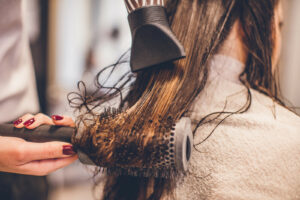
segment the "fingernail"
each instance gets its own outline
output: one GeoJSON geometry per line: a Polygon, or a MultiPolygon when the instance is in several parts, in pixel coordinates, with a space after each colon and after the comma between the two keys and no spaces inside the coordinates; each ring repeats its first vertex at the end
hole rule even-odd
{"type": "Polygon", "coordinates": [[[20,124],[21,122],[22,124],[22,119],[19,119],[17,120],[12,123],[16,126],[20,124]]]}
{"type": "Polygon", "coordinates": [[[63,148],[63,154],[66,155],[74,155],[75,153],[73,149],[73,146],[71,145],[64,145],[63,148]]]}
{"type": "Polygon", "coordinates": [[[64,117],[62,116],[56,115],[52,115],[51,118],[56,121],[63,120],[64,117]]]}
{"type": "Polygon", "coordinates": [[[30,126],[31,125],[36,121],[34,120],[36,119],[32,118],[23,123],[26,127],[30,126]]]}

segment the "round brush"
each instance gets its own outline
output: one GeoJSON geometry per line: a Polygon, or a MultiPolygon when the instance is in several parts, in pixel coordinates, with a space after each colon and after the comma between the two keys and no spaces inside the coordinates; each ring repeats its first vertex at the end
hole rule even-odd
{"type": "MultiPolygon", "coordinates": [[[[156,131],[161,133],[147,137],[147,133],[140,133],[136,130],[131,132],[116,132],[113,129],[111,133],[105,131],[105,125],[93,127],[93,130],[89,129],[89,133],[76,131],[76,129],[67,127],[43,125],[33,130],[24,128],[18,129],[11,124],[0,124],[0,136],[18,137],[34,142],[62,141],[72,143],[75,147],[80,161],[84,164],[92,164],[102,167],[110,174],[117,174],[150,177],[163,177],[167,178],[186,171],[188,166],[188,162],[191,154],[191,148],[193,144],[193,140],[191,128],[191,123],[189,118],[181,118],[175,125],[171,121],[159,124],[155,124],[157,127],[156,131]],[[92,134],[94,137],[87,137],[87,134],[92,134]],[[86,141],[79,144],[78,141],[86,141]]],[[[103,116],[99,118],[102,123],[108,118],[103,116]]]]}

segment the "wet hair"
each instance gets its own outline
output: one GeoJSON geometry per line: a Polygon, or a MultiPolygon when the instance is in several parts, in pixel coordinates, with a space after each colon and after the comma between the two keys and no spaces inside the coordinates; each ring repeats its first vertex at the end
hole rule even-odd
{"type": "MultiPolygon", "coordinates": [[[[101,124],[106,123],[106,131],[123,133],[125,132],[136,133],[136,127],[141,132],[146,132],[155,135],[155,126],[144,123],[154,120],[166,121],[171,118],[174,122],[185,115],[194,100],[201,92],[206,84],[209,71],[207,62],[216,53],[229,34],[235,22],[239,19],[243,36],[243,41],[249,53],[244,71],[240,75],[240,80],[248,90],[248,101],[237,113],[246,112],[251,105],[251,98],[250,87],[270,97],[281,104],[277,90],[277,84],[272,72],[272,58],[274,42],[274,12],[279,0],[167,0],[165,5],[172,29],[185,48],[187,57],[179,61],[167,63],[138,72],[134,76],[127,73],[119,79],[118,83],[111,87],[105,87],[104,84],[100,84],[98,79],[103,71],[98,74],[97,84],[100,89],[107,89],[103,93],[81,94],[76,98],[71,98],[71,103],[75,100],[81,99],[83,103],[75,107],[85,108],[85,118],[88,114],[90,121],[100,123],[104,116],[98,113],[97,108],[114,97],[121,96],[120,108],[117,112],[105,111],[110,118],[101,124]],[[127,83],[131,83],[130,90],[124,99],[122,93],[127,83]]],[[[107,176],[103,192],[103,199],[110,200],[160,199],[165,195],[173,195],[174,180],[161,178],[146,178],[126,176],[107,176]]],[[[95,124],[84,123],[86,129],[84,138],[74,141],[76,146],[83,149],[97,161],[101,162],[101,158],[97,153],[93,144],[95,136],[99,130],[95,129],[91,131],[95,124]]],[[[199,121],[194,132],[205,122],[206,117],[199,121]]],[[[217,117],[221,117],[225,112],[217,113],[217,117]]],[[[223,120],[234,113],[229,113],[223,120]]],[[[117,64],[123,63],[122,58],[117,64]]],[[[108,150],[107,156],[111,155],[108,150]]]]}

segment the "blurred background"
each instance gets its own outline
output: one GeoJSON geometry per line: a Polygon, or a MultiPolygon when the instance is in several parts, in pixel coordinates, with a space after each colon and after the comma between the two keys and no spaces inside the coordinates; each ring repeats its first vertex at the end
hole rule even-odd
{"type": "MultiPolygon", "coordinates": [[[[56,114],[61,114],[73,116],[73,111],[69,106],[67,99],[67,94],[73,91],[77,91],[77,82],[82,79],[89,85],[93,85],[93,80],[96,74],[104,67],[113,63],[125,52],[131,47],[131,35],[127,19],[127,11],[123,2],[119,0],[25,0],[27,14],[26,21],[29,33],[33,60],[35,68],[41,111],[49,115],[56,114]]],[[[87,167],[76,161],[75,164],[51,174],[47,178],[49,182],[49,200],[61,200],[65,199],[80,200],[84,199],[86,200],[95,199],[93,196],[93,187],[94,183],[93,174],[94,171],[93,167],[87,167]]]]}
{"type": "MultiPolygon", "coordinates": [[[[127,20],[127,13],[123,1],[117,0],[26,0],[27,20],[33,58],[35,67],[40,103],[42,112],[49,114],[62,114],[73,115],[73,111],[69,108],[66,96],[70,92],[76,90],[76,83],[80,80],[91,81],[94,77],[96,73],[106,66],[115,62],[131,45],[131,36],[127,20]]],[[[281,89],[284,98],[288,100],[289,105],[300,106],[300,20],[300,0],[284,0],[285,19],[283,45],[282,58],[279,70],[280,71],[281,89]]],[[[48,176],[50,188],[49,200],[55,200],[68,199],[77,200],[86,199],[84,200],[94,199],[92,190],[93,182],[93,168],[84,167],[78,162],[68,167],[60,170],[48,176]]]]}

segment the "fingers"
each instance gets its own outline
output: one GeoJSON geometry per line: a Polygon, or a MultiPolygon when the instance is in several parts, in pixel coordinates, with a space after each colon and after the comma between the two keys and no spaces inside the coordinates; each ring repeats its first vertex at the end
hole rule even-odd
{"type": "Polygon", "coordinates": [[[26,122],[34,117],[32,114],[27,114],[21,117],[17,120],[14,122],[15,127],[18,128],[23,128],[25,126],[24,123],[25,122],[26,122]]]}
{"type": "Polygon", "coordinates": [[[73,147],[71,144],[62,142],[52,142],[40,143],[28,142],[23,144],[19,151],[21,156],[20,157],[20,161],[23,161],[19,164],[23,164],[35,160],[40,160],[58,158],[64,158],[72,156],[76,154],[73,149],[73,147]]]}
{"type": "Polygon", "coordinates": [[[51,118],[46,115],[40,113],[36,115],[28,114],[27,114],[14,121],[14,124],[16,128],[21,128],[25,127],[29,129],[33,129],[43,124],[50,125],[55,125],[64,126],[75,127],[75,124],[72,118],[67,116],[53,115],[51,118]]]}
{"type": "Polygon", "coordinates": [[[75,124],[72,118],[67,116],[52,115],[51,117],[53,121],[53,122],[55,125],[64,126],[75,127],[75,124]]]}
{"type": "Polygon", "coordinates": [[[43,124],[51,125],[55,125],[54,124],[52,120],[52,119],[45,115],[41,113],[40,113],[36,115],[35,116],[31,114],[27,114],[23,116],[14,122],[15,127],[17,128],[21,128],[25,127],[29,129],[33,129],[43,124]]]}
{"type": "MultiPolygon", "coordinates": [[[[71,144],[63,142],[52,142],[40,143],[20,141],[20,144],[15,146],[13,149],[13,162],[15,167],[12,167],[13,171],[10,172],[32,175],[45,175],[58,169],[70,164],[76,160],[77,156],[73,149],[73,147],[71,144]]],[[[40,113],[36,115],[28,114],[24,115],[14,122],[15,128],[24,128],[33,129],[43,124],[52,125],[57,125],[74,127],[75,124],[71,117],[64,116],[60,116],[56,115],[51,118],[43,114],[40,113]]]]}
{"type": "MultiPolygon", "coordinates": [[[[34,160],[39,160],[57,158],[62,158],[69,157],[75,154],[72,145],[64,142],[50,142],[42,143],[28,142],[21,145],[17,146],[17,156],[20,164],[24,164],[24,163],[33,161],[34,160]]],[[[71,117],[64,116],[60,116],[56,115],[51,118],[43,114],[40,113],[36,115],[27,114],[23,116],[17,120],[18,122],[22,121],[23,123],[18,123],[14,122],[16,128],[21,128],[25,127],[29,129],[33,129],[43,124],[52,125],[58,125],[74,127],[75,124],[71,117]]]]}
{"type": "Polygon", "coordinates": [[[29,129],[33,129],[43,124],[46,125],[54,125],[53,121],[47,116],[43,114],[40,113],[34,116],[34,117],[30,119],[26,122],[24,122],[25,127],[29,129]],[[31,120],[33,120],[32,124],[31,121],[31,120]]]}
{"type": "Polygon", "coordinates": [[[73,156],[65,158],[54,159],[42,160],[33,161],[17,167],[17,172],[14,173],[20,173],[30,175],[42,176],[46,175],[50,173],[66,166],[72,163],[78,159],[77,155],[73,155],[73,156]]]}

